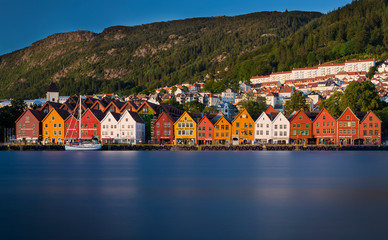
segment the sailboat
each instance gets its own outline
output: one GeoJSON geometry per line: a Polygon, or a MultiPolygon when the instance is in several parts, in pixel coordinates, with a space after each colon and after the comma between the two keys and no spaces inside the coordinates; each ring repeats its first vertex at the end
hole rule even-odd
{"type": "Polygon", "coordinates": [[[81,140],[81,122],[82,116],[81,118],[82,113],[81,100],[81,94],[79,97],[79,111],[78,115],[79,127],[79,141],[71,144],[65,145],[65,150],[68,151],[92,151],[99,150],[103,147],[95,140],[94,140],[91,142],[85,142],[81,140]]]}

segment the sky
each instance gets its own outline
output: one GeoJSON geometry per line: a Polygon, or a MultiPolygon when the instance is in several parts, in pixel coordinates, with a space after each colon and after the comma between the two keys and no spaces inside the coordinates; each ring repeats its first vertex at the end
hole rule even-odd
{"type": "Polygon", "coordinates": [[[81,0],[0,0],[0,55],[8,53],[28,46],[35,42],[53,34],[58,33],[81,30],[87,30],[98,33],[102,32],[105,28],[117,25],[132,26],[155,22],[200,17],[225,16],[232,16],[263,11],[282,11],[289,10],[315,11],[326,13],[348,4],[352,0],[327,0],[323,1],[305,0],[279,0],[275,1],[261,0],[173,0],[107,0],[103,1],[81,0]]]}

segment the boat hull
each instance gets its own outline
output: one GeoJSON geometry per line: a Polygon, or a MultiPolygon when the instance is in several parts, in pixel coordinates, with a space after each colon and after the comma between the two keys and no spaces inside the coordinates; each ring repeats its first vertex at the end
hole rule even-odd
{"type": "Polygon", "coordinates": [[[102,146],[100,145],[102,144],[86,144],[84,145],[65,145],[65,150],[68,151],[93,151],[100,150],[102,146]]]}

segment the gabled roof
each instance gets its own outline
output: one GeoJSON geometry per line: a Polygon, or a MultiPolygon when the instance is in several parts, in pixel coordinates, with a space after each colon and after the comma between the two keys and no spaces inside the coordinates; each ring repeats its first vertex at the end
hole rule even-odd
{"type": "Polygon", "coordinates": [[[246,109],[244,108],[243,110],[236,115],[232,121],[232,123],[237,119],[244,113],[246,113],[249,117],[250,118],[253,120],[252,118],[246,109]]]}
{"type": "Polygon", "coordinates": [[[222,120],[224,120],[229,124],[231,124],[225,117],[223,114],[217,121],[217,122],[213,124],[215,125],[220,124],[218,123],[222,120]]]}
{"type": "Polygon", "coordinates": [[[123,112],[125,110],[127,106],[129,106],[136,111],[138,108],[138,106],[132,101],[126,101],[122,107],[121,106],[120,112],[123,112]]]}
{"type": "Polygon", "coordinates": [[[49,101],[45,101],[47,102],[40,108],[41,111],[48,105],[52,107],[53,108],[58,109],[60,108],[62,104],[54,102],[49,101]]]}
{"type": "Polygon", "coordinates": [[[268,119],[272,121],[272,119],[270,119],[269,114],[265,113],[267,112],[262,112],[258,118],[256,119],[255,124],[258,120],[259,122],[262,117],[263,119],[263,117],[268,119]]]}
{"type": "Polygon", "coordinates": [[[266,114],[269,118],[272,122],[277,116],[278,116],[279,112],[271,112],[270,114],[266,114]]]}
{"type": "Polygon", "coordinates": [[[159,105],[146,101],[145,101],[137,108],[137,112],[139,112],[144,105],[146,105],[150,107],[154,112],[154,114],[158,114],[158,111],[157,111],[159,107],[159,105]]]}
{"type": "Polygon", "coordinates": [[[375,114],[371,111],[366,111],[368,112],[356,112],[356,116],[360,119],[360,122],[363,122],[366,118],[367,120],[367,116],[371,114],[372,114],[381,122],[383,121],[375,114]],[[365,113],[366,113],[363,117],[361,116],[365,113]],[[362,114],[359,114],[360,113],[362,114]]]}
{"type": "Polygon", "coordinates": [[[323,107],[318,113],[316,117],[314,118],[313,122],[315,122],[323,113],[325,110],[335,121],[336,119],[336,118],[330,114],[328,110],[327,109],[323,107]]]}
{"type": "Polygon", "coordinates": [[[273,112],[277,113],[280,111],[275,110],[272,105],[269,105],[269,106],[265,112],[265,113],[270,114],[273,112]]]}
{"type": "Polygon", "coordinates": [[[368,112],[369,111],[360,111],[355,113],[356,117],[360,120],[360,122],[367,116],[368,112]]]}
{"type": "Polygon", "coordinates": [[[348,110],[356,117],[357,117],[355,113],[348,107],[347,107],[338,118],[339,119],[343,116],[346,111],[348,110]]]}
{"type": "Polygon", "coordinates": [[[102,111],[93,109],[88,109],[82,114],[82,118],[88,111],[92,113],[99,122],[101,122],[104,118],[106,114],[105,115],[102,111]]]}
{"type": "Polygon", "coordinates": [[[121,122],[122,117],[126,114],[128,114],[133,118],[135,122],[140,123],[144,123],[142,124],[146,123],[144,121],[137,112],[126,110],[122,115],[120,119],[121,122]]]}
{"type": "Polygon", "coordinates": [[[32,110],[28,108],[18,117],[18,119],[14,122],[16,123],[26,114],[24,113],[31,112],[31,113],[40,123],[43,120],[46,115],[47,114],[43,112],[38,110],[32,110]]]}
{"type": "Polygon", "coordinates": [[[163,116],[167,117],[172,123],[175,123],[176,120],[177,119],[172,117],[168,114],[170,113],[162,112],[159,116],[155,122],[155,123],[159,121],[163,116]]]}
{"type": "Polygon", "coordinates": [[[186,110],[174,123],[174,125],[179,121],[186,115],[188,115],[197,125],[197,122],[195,120],[195,116],[194,118],[190,112],[189,114],[186,110]]]}
{"type": "Polygon", "coordinates": [[[51,111],[56,111],[60,117],[64,120],[65,120],[69,117],[70,113],[69,112],[65,110],[52,108],[46,115],[42,120],[42,122],[46,120],[46,118],[53,112],[51,111]]]}
{"type": "Polygon", "coordinates": [[[318,116],[319,112],[317,111],[312,111],[308,112],[305,112],[305,114],[312,120],[310,121],[314,121],[317,116],[318,116]]]}

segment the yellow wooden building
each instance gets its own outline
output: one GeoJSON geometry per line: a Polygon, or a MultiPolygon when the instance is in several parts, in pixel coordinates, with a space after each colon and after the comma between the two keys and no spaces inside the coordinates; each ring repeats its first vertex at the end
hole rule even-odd
{"type": "Polygon", "coordinates": [[[46,143],[51,143],[62,144],[64,143],[65,133],[65,121],[69,116],[70,114],[65,110],[58,109],[52,108],[42,121],[42,133],[43,141],[46,143]]]}
{"type": "Polygon", "coordinates": [[[214,124],[214,143],[217,144],[230,144],[231,142],[232,130],[232,126],[227,119],[223,116],[214,124]]]}
{"type": "Polygon", "coordinates": [[[254,121],[246,109],[243,109],[232,121],[232,143],[235,144],[239,143],[240,144],[248,144],[254,141],[254,121]]]}
{"type": "Polygon", "coordinates": [[[174,124],[174,140],[175,144],[196,144],[197,142],[197,123],[194,119],[189,113],[185,112],[180,116],[180,117],[174,124]]]}

